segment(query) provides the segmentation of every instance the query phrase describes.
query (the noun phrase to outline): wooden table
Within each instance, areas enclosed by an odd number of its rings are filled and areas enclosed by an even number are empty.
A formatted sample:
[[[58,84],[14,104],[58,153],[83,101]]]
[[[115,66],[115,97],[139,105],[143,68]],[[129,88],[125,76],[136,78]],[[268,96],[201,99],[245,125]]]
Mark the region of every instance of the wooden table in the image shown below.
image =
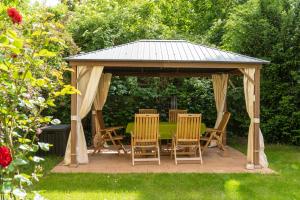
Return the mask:
[[[178,124],[174,123],[164,122],[160,122],[159,127],[160,140],[161,139],[172,139],[173,134],[177,133],[176,132],[176,125]],[[131,122],[127,124],[126,130],[126,134],[130,134],[133,130],[134,126],[134,122]],[[206,126],[203,122],[201,125],[201,134],[203,134],[204,133],[206,129]]]

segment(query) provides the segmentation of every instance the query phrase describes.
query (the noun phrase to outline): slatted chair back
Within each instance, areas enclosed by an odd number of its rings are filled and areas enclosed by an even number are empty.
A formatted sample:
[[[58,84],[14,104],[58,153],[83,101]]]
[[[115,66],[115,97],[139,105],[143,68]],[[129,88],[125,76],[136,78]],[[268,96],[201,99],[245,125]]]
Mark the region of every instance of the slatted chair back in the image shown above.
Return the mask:
[[[178,114],[177,121],[176,137],[177,141],[198,141],[200,140],[201,126],[201,114]]]
[[[139,114],[157,114],[157,109],[139,109]]]
[[[172,123],[176,123],[177,121],[177,115],[180,114],[186,114],[187,112],[187,110],[174,109],[170,109],[169,112],[169,122]]]
[[[154,142],[158,140],[159,130],[159,114],[135,114],[134,131],[133,130],[134,136],[134,138],[136,142]]]
[[[225,131],[227,124],[230,118],[231,114],[230,112],[224,112],[224,113],[220,122],[217,129],[220,131],[223,131],[221,132]]]

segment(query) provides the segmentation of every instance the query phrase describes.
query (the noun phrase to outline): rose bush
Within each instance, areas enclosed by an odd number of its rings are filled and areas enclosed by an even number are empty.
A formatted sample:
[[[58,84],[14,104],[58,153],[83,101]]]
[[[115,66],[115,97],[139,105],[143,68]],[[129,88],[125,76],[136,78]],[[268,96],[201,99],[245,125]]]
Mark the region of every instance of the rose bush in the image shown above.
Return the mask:
[[[37,182],[42,175],[42,169],[40,164],[44,159],[35,155],[39,149],[48,150],[50,145],[38,141],[38,135],[41,134],[41,128],[46,125],[60,122],[57,119],[45,114],[45,110],[56,106],[56,99],[65,95],[77,92],[74,88],[64,83],[63,74],[65,72],[70,71],[63,59],[69,52],[78,50],[73,44],[71,37],[65,29],[63,23],[64,19],[58,18],[51,9],[39,7],[32,7],[27,4],[15,3],[19,1],[5,1],[0,3],[0,112],[0,195],[2,199],[23,199],[28,198],[28,192],[35,181]],[[36,191],[33,191],[36,200],[42,197]]]

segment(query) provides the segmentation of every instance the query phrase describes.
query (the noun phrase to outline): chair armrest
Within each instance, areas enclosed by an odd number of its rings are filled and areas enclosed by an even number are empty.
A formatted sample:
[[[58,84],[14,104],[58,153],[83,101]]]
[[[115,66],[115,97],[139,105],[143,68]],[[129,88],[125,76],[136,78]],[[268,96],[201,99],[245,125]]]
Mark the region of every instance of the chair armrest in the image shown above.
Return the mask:
[[[211,128],[206,128],[206,132],[224,132],[219,130],[218,129],[212,128]]]
[[[134,138],[134,134],[132,130],[130,133],[130,134],[132,138]]]
[[[109,127],[104,129],[107,130],[111,131],[121,129],[125,127],[119,126],[117,127]]]
[[[219,131],[217,129],[213,128],[206,128],[206,132]]]

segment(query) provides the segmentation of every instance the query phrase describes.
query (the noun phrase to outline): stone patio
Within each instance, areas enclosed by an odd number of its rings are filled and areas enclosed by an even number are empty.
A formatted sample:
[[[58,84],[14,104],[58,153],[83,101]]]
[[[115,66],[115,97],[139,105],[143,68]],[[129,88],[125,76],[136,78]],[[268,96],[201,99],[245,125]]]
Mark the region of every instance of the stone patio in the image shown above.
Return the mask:
[[[149,162],[138,163],[134,166],[132,166],[130,154],[122,154],[119,156],[112,151],[108,150],[100,154],[92,155],[92,151],[90,151],[89,156],[90,161],[89,164],[84,164],[77,167],[72,167],[64,166],[62,162],[53,168],[51,172],[58,173],[274,173],[274,171],[268,168],[262,169],[247,170],[245,167],[246,165],[246,156],[234,148],[227,147],[227,152],[225,154],[216,148],[210,148],[203,154],[203,166],[198,162],[183,162],[175,165],[173,158],[172,161],[169,155],[161,156],[161,165]]]

